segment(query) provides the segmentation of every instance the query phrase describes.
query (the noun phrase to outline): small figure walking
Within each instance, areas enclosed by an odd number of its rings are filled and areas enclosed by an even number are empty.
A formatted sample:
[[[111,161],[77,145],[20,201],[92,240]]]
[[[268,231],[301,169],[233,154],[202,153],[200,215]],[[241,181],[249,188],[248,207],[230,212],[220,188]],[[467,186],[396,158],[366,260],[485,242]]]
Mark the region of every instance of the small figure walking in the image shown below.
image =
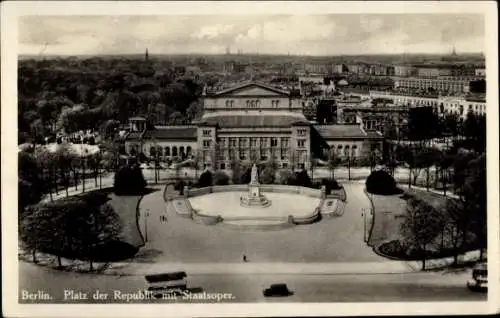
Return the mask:
[[[162,223],[167,221],[167,218],[163,215],[161,215],[160,218],[160,222],[162,222]]]
[[[244,253],[242,259],[245,264],[247,262],[247,258],[245,254]]]

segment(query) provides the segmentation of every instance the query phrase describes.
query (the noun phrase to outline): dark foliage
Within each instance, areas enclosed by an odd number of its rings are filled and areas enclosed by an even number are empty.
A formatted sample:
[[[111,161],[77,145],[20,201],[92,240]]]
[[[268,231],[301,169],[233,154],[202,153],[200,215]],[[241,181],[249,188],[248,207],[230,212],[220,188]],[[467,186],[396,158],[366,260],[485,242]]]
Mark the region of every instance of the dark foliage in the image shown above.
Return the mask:
[[[312,182],[306,170],[302,170],[300,171],[295,173],[294,184],[295,185],[306,187],[312,187]]]
[[[379,195],[391,195],[401,193],[401,191],[397,187],[396,183],[394,179],[390,174],[385,171],[381,170],[373,171],[369,176],[366,181],[366,192]]]
[[[207,187],[212,186],[213,175],[209,170],[205,170],[200,176],[198,184],[200,188],[203,187]]]
[[[332,190],[338,190],[342,188],[342,186],[334,179],[321,179],[321,185],[325,187],[326,192],[327,196],[329,193],[330,195]]]
[[[144,178],[142,171],[136,164],[132,166],[125,166],[121,168],[115,173],[114,180],[114,188],[115,194],[120,195],[133,195],[142,194],[146,187],[147,183]]]
[[[213,177],[213,181],[214,185],[228,185],[229,183],[229,175],[223,171],[216,171]]]

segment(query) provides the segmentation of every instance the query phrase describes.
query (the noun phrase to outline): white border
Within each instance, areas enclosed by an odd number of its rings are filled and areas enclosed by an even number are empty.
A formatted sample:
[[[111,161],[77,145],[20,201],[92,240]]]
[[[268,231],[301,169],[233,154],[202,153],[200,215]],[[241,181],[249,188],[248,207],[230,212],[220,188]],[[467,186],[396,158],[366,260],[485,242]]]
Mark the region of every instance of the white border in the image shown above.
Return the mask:
[[[26,2],[2,2],[2,47],[1,55],[2,63],[2,124],[1,128],[2,148],[1,160],[2,164],[2,263],[3,310],[6,316],[94,317],[175,316],[258,316],[379,315],[462,314],[485,314],[499,311],[499,254],[498,165],[499,160],[498,147],[498,57],[496,48],[498,48],[496,3],[492,1],[406,2],[218,2],[142,2],[122,1],[118,2],[26,1]],[[487,143],[488,187],[488,251],[490,283],[488,302],[444,302],[422,303],[413,302],[367,303],[302,304],[294,303],[272,304],[185,304],[165,305],[161,304],[147,305],[21,305],[17,303],[18,287],[17,232],[17,202],[9,198],[17,197],[17,155],[16,131],[17,127],[17,89],[17,16],[24,15],[162,15],[250,14],[307,14],[350,13],[480,13],[485,15],[486,29],[487,104],[488,108],[487,125],[489,132]]]

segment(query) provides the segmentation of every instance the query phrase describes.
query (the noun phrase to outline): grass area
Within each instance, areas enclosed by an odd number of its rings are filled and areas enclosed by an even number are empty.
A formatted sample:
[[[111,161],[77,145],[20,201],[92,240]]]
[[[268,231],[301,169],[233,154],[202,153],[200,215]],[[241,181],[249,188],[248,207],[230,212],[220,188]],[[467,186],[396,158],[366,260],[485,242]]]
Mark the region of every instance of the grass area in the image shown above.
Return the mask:
[[[403,195],[390,195],[386,196],[380,195],[370,195],[373,203],[374,213],[374,223],[371,235],[368,243],[373,246],[392,240],[396,240],[402,238],[399,232],[400,227],[406,215],[407,201],[405,200]],[[409,195],[424,200],[437,209],[443,212],[443,208],[449,198],[439,194],[415,189],[406,189],[404,192]]]
[[[374,214],[374,223],[368,243],[371,246],[375,246],[389,240],[392,240],[400,238],[399,230],[401,224],[404,220],[404,216],[406,215],[406,210],[407,202],[402,198],[401,194],[391,195],[383,196],[385,195],[375,195],[369,194],[373,204]]]

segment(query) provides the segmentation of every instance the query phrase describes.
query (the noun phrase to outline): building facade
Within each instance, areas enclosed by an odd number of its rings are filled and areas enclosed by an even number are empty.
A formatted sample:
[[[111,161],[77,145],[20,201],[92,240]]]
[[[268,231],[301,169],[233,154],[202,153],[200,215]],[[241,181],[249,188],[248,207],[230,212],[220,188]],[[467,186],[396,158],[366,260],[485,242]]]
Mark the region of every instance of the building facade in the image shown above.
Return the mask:
[[[130,132],[125,141],[126,151],[130,154],[144,153],[147,157],[155,157],[163,159],[177,158],[181,160],[195,157],[200,168],[228,169],[235,163],[274,162],[281,168],[310,169],[311,159],[320,155],[332,147],[342,145],[342,149],[350,148],[350,154],[357,156],[364,154],[382,142],[380,136],[365,132],[360,124],[342,125],[315,125],[304,117],[300,96],[296,97],[288,91],[275,88],[262,83],[251,82],[211,93],[205,92],[203,98],[204,114],[189,126],[158,126],[154,129]]]
[[[417,77],[399,78],[394,78],[394,84],[395,88],[407,88],[427,90],[427,89],[431,88],[438,91],[443,92],[460,93],[468,91],[469,83],[472,79],[465,77],[461,78],[457,78],[446,76],[447,77],[433,78],[421,78]]]

